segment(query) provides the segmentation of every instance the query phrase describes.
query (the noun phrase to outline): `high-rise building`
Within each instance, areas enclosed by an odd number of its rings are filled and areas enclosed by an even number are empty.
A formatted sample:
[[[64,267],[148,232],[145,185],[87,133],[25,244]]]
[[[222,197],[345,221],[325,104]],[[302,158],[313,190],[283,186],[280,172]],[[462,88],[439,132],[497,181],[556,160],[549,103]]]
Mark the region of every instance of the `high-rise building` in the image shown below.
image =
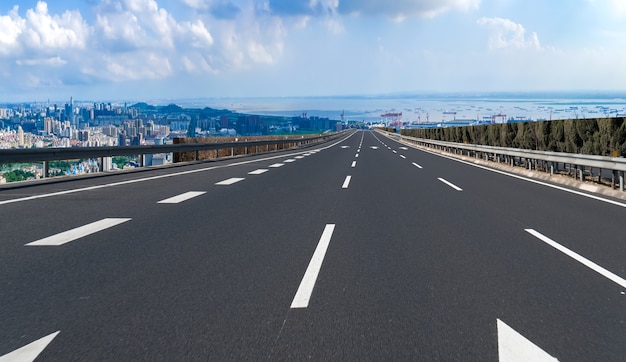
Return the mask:
[[[17,129],[18,135],[18,145],[21,147],[23,147],[25,143],[24,138],[24,132],[21,126],[18,126],[18,131]]]

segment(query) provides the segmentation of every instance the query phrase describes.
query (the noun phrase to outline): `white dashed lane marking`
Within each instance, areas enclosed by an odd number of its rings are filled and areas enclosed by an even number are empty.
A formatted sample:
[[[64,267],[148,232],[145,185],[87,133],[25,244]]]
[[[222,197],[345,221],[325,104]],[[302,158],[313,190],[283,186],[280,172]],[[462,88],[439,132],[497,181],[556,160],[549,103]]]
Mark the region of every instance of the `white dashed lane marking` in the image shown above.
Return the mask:
[[[463,191],[462,188],[461,188],[446,180],[442,178],[438,178],[438,180],[452,188],[456,190],[457,191]]]
[[[259,169],[252,171],[247,174],[254,175],[259,175],[269,171],[268,169]]]
[[[349,186],[351,180],[351,176],[346,176],[346,177],[342,186],[343,189],[347,189]]]
[[[244,180],[246,178],[231,178],[224,180],[217,183],[214,185],[223,186],[228,186]]]
[[[106,218],[101,220],[51,236],[26,244],[24,246],[59,246],[109,228],[131,220],[131,218]]]
[[[204,191],[191,191],[179,195],[162,200],[156,203],[163,204],[177,204],[183,202],[201,195],[207,193]]]
[[[324,230],[305,273],[293,300],[290,308],[307,308],[320,270],[326,253],[336,224],[327,224]]]
[[[525,231],[552,247],[577,261],[582,264],[593,270],[624,288],[626,288],[626,280],[611,272],[590,260],[563,246],[553,240],[542,234],[533,229],[525,229]]]

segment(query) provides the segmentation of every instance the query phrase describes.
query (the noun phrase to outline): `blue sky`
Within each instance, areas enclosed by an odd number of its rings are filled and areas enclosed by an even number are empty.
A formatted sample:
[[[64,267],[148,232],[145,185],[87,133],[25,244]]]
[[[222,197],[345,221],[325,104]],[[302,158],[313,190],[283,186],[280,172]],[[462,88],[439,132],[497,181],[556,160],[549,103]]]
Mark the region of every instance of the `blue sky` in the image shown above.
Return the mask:
[[[260,97],[361,95],[400,92],[457,92],[599,90],[626,91],[626,0],[348,0],[133,0],[29,1],[3,0],[0,4],[0,101],[32,101],[50,99],[118,100],[166,99],[212,97]]]

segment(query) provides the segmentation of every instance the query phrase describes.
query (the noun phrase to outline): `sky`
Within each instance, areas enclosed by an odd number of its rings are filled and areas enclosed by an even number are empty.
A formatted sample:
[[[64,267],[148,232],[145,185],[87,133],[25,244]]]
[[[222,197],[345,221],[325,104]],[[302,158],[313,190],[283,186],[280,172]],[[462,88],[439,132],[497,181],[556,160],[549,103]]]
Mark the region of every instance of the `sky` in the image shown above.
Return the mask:
[[[82,100],[133,100],[220,97],[291,97],[389,94],[397,92],[450,92],[454,93],[562,91],[626,91],[626,0],[184,0],[71,0],[37,1],[3,0],[0,4],[0,102],[77,99]]]

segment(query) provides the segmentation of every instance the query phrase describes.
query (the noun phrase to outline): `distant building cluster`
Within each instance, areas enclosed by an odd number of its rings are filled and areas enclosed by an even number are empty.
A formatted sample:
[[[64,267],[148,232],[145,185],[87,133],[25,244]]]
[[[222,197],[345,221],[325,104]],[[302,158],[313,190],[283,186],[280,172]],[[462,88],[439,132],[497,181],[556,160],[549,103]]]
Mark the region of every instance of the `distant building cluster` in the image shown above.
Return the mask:
[[[0,148],[83,147],[122,146],[169,143],[175,137],[249,136],[256,136],[277,133],[332,131],[341,130],[343,122],[319,117],[308,117],[304,114],[294,117],[279,117],[239,114],[227,110],[203,109],[187,109],[174,105],[159,107],[141,103],[130,106],[126,104],[89,102],[77,102],[72,98],[64,105],[45,103],[10,105],[0,107]]]

